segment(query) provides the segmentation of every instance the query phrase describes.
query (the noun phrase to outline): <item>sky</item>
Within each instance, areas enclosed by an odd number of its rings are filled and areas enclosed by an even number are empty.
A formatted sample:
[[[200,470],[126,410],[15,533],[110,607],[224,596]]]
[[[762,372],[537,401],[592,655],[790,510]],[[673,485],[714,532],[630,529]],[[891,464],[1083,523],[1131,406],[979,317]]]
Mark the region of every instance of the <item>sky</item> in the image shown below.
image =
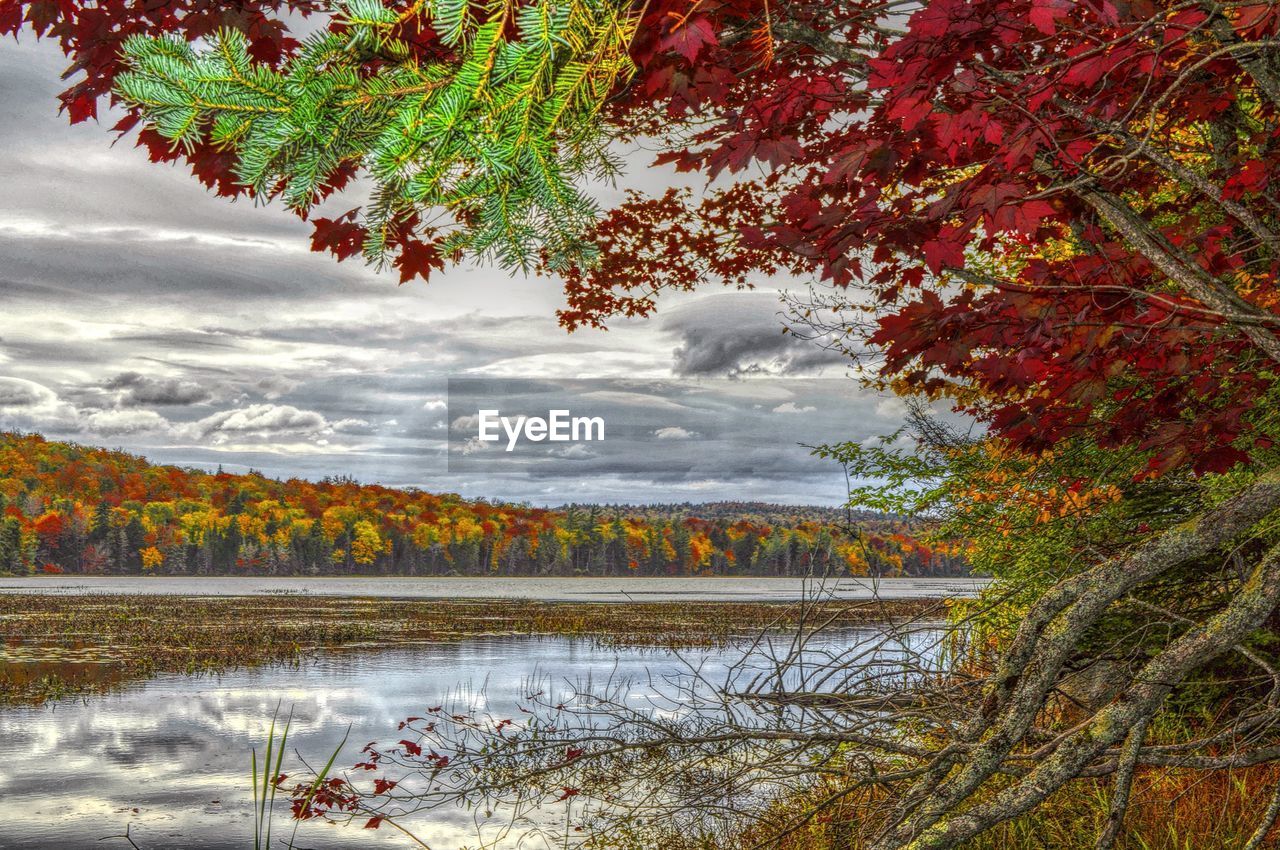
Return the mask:
[[[112,117],[71,127],[56,108],[66,60],[54,46],[29,37],[0,46],[0,427],[140,453],[156,462],[315,479],[331,476],[536,504],[752,500],[799,504],[838,504],[847,486],[839,466],[814,460],[800,443],[867,441],[902,424],[902,403],[859,387],[839,356],[781,333],[779,289],[805,289],[806,281],[762,281],[755,291],[711,290],[664,299],[656,316],[568,334],[554,320],[562,296],[554,281],[524,278],[494,267],[462,267],[401,287],[394,275],[309,252],[309,227],[279,207],[213,197],[180,167],[154,165],[127,139],[113,146]],[[585,414],[607,409],[626,419],[601,444],[575,448],[544,445],[541,455],[494,455],[487,465],[462,452],[470,420],[448,393],[449,381],[479,380],[498,404],[548,402],[547,383],[580,382],[558,398]],[[678,178],[634,153],[627,185],[658,190]],[[602,192],[602,203],[620,196],[621,187]]]

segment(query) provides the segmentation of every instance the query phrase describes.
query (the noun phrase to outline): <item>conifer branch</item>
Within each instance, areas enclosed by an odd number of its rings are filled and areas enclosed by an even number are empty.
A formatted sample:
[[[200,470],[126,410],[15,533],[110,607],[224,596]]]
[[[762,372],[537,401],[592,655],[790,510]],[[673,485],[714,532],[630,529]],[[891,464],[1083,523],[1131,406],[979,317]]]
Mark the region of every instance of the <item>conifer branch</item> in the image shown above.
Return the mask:
[[[187,149],[206,140],[237,155],[236,176],[260,198],[281,197],[290,208],[305,212],[324,197],[336,174],[357,162],[374,181],[373,201],[364,211],[365,257],[379,266],[391,260],[410,222],[445,219],[443,224],[417,237],[449,231],[440,249],[527,270],[540,256],[553,264],[590,261],[591,248],[581,236],[598,216],[594,202],[579,188],[584,179],[612,173],[614,166],[599,134],[598,109],[635,71],[627,51],[636,22],[628,6],[615,0],[541,0],[521,6],[501,2],[487,19],[477,19],[466,0],[425,0],[398,13],[380,0],[342,0],[336,10],[337,27],[316,34],[279,70],[252,58],[244,35],[233,31],[217,32],[203,51],[174,38],[134,37],[124,45],[128,70],[116,79],[116,93],[162,135]],[[453,50],[451,56],[423,64],[401,37],[410,31],[433,33]]]

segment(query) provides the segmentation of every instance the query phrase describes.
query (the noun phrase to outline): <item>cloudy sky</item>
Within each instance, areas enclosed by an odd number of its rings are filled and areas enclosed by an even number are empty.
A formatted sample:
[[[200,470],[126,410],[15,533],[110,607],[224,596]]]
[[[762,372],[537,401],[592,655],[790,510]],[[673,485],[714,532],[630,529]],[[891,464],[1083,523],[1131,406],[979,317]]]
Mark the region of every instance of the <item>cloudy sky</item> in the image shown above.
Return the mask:
[[[654,319],[617,323],[611,331],[564,333],[553,317],[561,295],[552,281],[520,279],[495,268],[457,268],[426,283],[397,287],[394,277],[308,252],[308,227],[280,209],[214,199],[180,168],[153,165],[128,141],[112,146],[109,123],[69,126],[54,101],[66,61],[53,46],[29,39],[0,46],[0,426],[137,451],[154,461],[314,478],[343,473],[368,481],[547,504],[589,500],[623,502],[741,499],[828,504],[839,502],[846,486],[840,469],[810,461],[796,443],[866,438],[898,428],[902,404],[859,389],[832,355],[781,334],[776,290],[714,291],[668,299]],[[449,379],[646,381],[644,415],[631,416],[633,441],[587,457],[592,463],[528,468],[447,463],[450,425],[445,388]],[[660,186],[675,178],[636,159],[635,185]],[[760,383],[731,379],[746,373],[772,375]]]

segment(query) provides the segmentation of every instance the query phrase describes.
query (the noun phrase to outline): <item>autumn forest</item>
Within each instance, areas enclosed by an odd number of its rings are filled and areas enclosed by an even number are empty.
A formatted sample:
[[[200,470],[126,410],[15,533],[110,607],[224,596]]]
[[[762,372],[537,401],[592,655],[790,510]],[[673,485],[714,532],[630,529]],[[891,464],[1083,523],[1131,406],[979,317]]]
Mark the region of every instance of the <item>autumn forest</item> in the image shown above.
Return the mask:
[[[951,548],[916,541],[907,522],[860,511],[850,524],[841,511],[733,503],[705,506],[704,517],[692,506],[637,507],[577,505],[559,510],[464,499],[458,496],[359,484],[349,479],[277,481],[257,473],[237,475],[155,465],[131,454],[45,440],[37,435],[0,435],[0,570],[11,574],[474,575],[744,575],[767,576],[840,575],[952,575],[965,573],[963,560]]]

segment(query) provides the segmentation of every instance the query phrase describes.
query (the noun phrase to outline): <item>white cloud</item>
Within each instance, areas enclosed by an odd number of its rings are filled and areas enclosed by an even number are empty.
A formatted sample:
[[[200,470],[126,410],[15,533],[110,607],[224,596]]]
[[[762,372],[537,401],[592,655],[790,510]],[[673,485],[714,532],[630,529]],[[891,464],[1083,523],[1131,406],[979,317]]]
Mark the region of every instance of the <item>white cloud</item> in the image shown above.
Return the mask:
[[[450,427],[452,431],[463,432],[470,432],[478,429],[479,423],[479,415],[473,414],[455,418]]]
[[[13,377],[0,377],[0,424],[5,428],[63,430],[76,428],[81,416],[75,406],[60,399],[57,393],[45,386],[36,382]]]
[[[302,434],[316,434],[326,429],[328,424],[323,415],[314,411],[301,410],[291,405],[254,404],[246,407],[216,413],[197,422],[196,427],[203,435],[230,434],[258,434],[267,435],[283,433]]]
[[[878,416],[895,420],[904,420],[908,413],[908,408],[905,402],[901,399],[897,397],[889,397],[883,399],[876,404],[875,411]]]
[[[778,413],[789,414],[808,413],[815,412],[817,408],[813,406],[798,406],[793,402],[786,402],[773,408],[771,412]]]
[[[87,416],[84,423],[86,428],[96,434],[103,436],[115,436],[165,432],[171,430],[171,424],[166,418],[151,410],[107,410],[95,412]]]
[[[584,460],[599,457],[598,453],[592,450],[582,443],[575,443],[553,454],[565,459],[572,460]]]
[[[688,440],[693,439],[699,436],[698,432],[688,430],[678,426],[670,426],[655,430],[653,434],[658,440]]]
[[[371,423],[364,419],[358,418],[345,418],[334,422],[331,425],[332,430],[339,433],[356,434],[368,434],[375,433],[377,429]],[[394,420],[390,420],[387,424],[394,424]]]
[[[277,375],[272,375],[258,379],[254,387],[264,395],[267,399],[274,400],[292,391],[300,386],[300,382]]]

